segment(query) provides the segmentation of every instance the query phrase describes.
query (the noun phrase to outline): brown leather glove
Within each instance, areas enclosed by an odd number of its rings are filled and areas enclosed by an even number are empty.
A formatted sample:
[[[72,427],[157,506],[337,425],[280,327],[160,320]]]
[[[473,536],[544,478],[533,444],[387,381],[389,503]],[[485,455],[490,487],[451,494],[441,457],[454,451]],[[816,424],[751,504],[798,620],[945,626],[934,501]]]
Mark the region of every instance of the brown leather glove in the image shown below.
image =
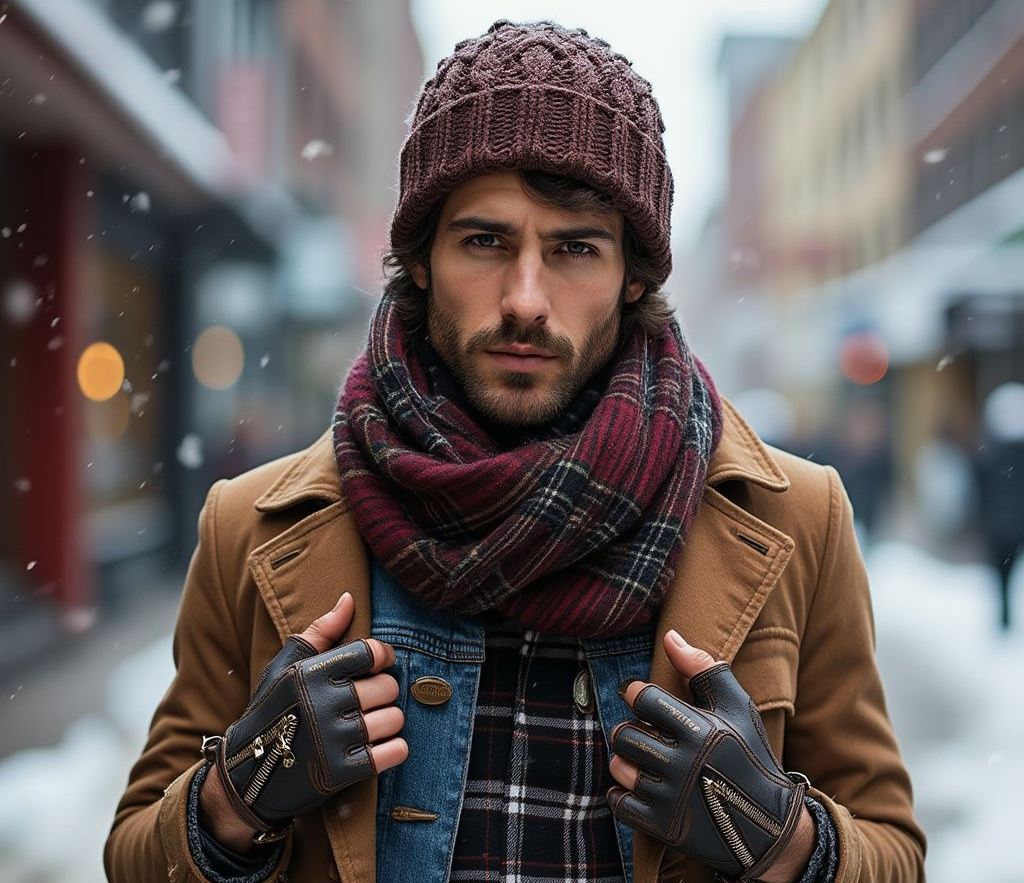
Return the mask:
[[[269,842],[284,837],[294,817],[319,806],[348,785],[377,773],[352,677],[369,672],[374,664],[373,652],[365,640],[357,640],[320,653],[302,637],[291,634],[280,651],[265,668],[256,691],[243,715],[222,735],[203,738],[202,754],[217,767],[231,804],[245,823],[258,830],[254,842]]]
[[[800,773],[785,773],[770,748],[758,710],[735,678],[729,663],[720,662],[689,680],[695,704],[691,705],[650,683],[635,696],[633,709],[642,722],[625,722],[612,730],[612,750],[637,766],[640,772],[633,791],[615,785],[607,793],[612,812],[621,821],[701,861],[731,880],[750,881],[767,871],[792,837],[801,813],[808,780]]]

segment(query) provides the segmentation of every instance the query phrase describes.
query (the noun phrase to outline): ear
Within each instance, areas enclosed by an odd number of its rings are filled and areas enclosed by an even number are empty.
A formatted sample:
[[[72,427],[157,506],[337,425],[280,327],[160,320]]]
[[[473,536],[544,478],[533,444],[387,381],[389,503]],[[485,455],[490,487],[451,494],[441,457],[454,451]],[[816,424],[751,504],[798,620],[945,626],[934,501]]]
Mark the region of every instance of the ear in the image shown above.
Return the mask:
[[[644,294],[646,287],[642,281],[634,279],[627,286],[625,301],[628,303],[632,303],[638,300]]]
[[[426,266],[422,263],[415,263],[409,270],[410,275],[418,288],[425,290],[429,287],[429,274]]]

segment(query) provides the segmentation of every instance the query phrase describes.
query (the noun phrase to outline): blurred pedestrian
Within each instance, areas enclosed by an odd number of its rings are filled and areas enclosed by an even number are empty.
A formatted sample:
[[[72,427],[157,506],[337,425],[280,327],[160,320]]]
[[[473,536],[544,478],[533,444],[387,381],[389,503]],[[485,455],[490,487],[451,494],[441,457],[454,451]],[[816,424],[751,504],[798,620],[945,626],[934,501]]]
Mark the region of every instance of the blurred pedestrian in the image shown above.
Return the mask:
[[[999,597],[999,621],[1002,629],[1009,630],[1011,623],[1010,575],[1024,543],[1024,383],[1006,383],[996,388],[986,399],[983,410],[983,441],[976,459],[976,470],[980,508],[980,524],[990,559],[997,572]]]
[[[883,404],[878,398],[857,398],[842,412],[840,426],[836,442],[836,465],[852,502],[854,514],[867,541],[874,540],[888,495],[891,483],[891,456],[889,444],[889,421]]]
[[[423,88],[401,158],[399,201],[391,228],[390,277],[371,324],[367,347],[341,385],[330,428],[307,449],[214,484],[204,508],[175,634],[176,673],[118,809],[104,857],[113,881],[167,879],[414,881],[737,879],[910,883],[923,879],[925,837],[913,815],[910,783],[888,718],[874,653],[871,602],[848,497],[835,470],[768,447],[718,392],[659,290],[669,274],[672,189],[657,102],[629,61],[580,29],[502,22],[458,45]]]

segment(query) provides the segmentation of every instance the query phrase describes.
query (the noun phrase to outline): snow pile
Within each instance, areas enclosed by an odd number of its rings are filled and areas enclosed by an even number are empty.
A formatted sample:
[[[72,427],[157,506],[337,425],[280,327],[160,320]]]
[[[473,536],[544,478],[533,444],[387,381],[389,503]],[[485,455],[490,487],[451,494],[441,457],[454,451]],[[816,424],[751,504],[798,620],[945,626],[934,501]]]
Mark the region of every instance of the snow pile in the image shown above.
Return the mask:
[[[112,671],[107,688],[107,708],[79,719],[68,730],[59,745],[16,752],[0,762],[0,879],[8,883],[103,883],[102,850],[131,766],[142,749],[152,713],[174,675],[169,634],[124,660]]]
[[[927,877],[930,883],[958,883],[971,879],[994,883],[1021,883],[1024,877],[1016,842],[1024,828],[1024,813],[1018,792],[1024,780],[1024,698],[1020,683],[1024,670],[1024,640],[1020,621],[1011,635],[997,631],[996,575],[990,567],[974,564],[949,564],[936,560],[907,545],[882,542],[865,555],[872,578],[879,664],[885,682],[888,706],[914,785],[916,810],[928,836]],[[1024,562],[1016,569],[1015,592],[1020,601]],[[1018,621],[1024,611],[1017,605]]]

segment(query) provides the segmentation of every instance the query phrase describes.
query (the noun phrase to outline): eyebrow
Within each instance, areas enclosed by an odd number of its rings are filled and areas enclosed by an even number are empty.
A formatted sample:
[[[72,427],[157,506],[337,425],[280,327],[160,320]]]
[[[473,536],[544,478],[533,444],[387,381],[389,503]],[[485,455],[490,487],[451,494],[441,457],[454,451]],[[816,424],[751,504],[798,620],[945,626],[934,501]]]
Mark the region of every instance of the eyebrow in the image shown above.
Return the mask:
[[[541,238],[547,240],[567,240],[600,239],[614,243],[618,242],[616,236],[606,228],[601,226],[592,225],[586,226],[561,228],[548,231],[542,234]],[[448,225],[448,230],[471,230],[500,235],[513,235],[515,231],[512,225],[480,216],[471,215],[454,219]]]

